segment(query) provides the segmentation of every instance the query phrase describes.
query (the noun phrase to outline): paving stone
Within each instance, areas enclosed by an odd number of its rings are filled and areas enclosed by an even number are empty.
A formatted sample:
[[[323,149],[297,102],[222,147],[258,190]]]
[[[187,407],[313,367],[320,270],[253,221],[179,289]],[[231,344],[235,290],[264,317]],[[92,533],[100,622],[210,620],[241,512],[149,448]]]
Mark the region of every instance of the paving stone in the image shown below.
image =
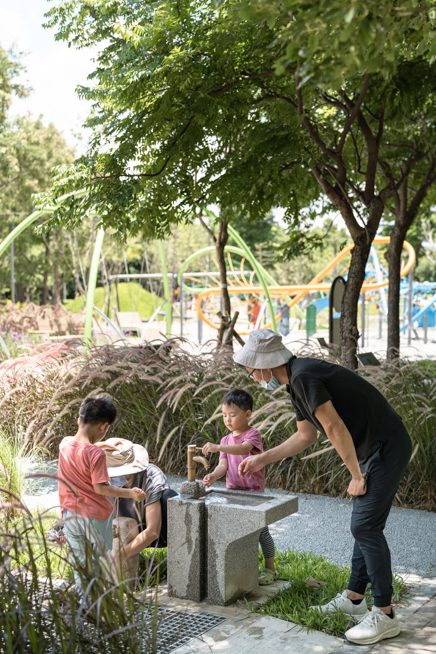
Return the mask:
[[[201,639],[195,639],[185,646],[177,649],[171,654],[204,654],[208,653],[231,654],[265,654],[271,652],[276,652],[282,654],[335,654],[337,647],[341,645],[341,640],[318,632],[308,632],[299,626],[268,616],[251,616],[242,622],[236,623],[230,620],[203,635]],[[353,651],[346,654],[354,654]]]

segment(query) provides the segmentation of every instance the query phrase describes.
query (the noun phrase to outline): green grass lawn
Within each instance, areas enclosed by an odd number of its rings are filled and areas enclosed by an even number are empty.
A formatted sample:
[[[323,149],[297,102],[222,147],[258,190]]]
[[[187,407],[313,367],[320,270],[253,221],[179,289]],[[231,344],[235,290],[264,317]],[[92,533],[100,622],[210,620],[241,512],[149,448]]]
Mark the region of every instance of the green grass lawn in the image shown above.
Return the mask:
[[[146,290],[136,282],[124,283],[118,284],[118,294],[120,307],[120,311],[125,312],[137,311],[142,318],[150,318],[156,309],[163,303],[164,299],[157,295]],[[94,304],[101,310],[107,311],[107,289],[99,286],[95,291],[95,297]],[[85,301],[83,297],[79,297],[72,300],[67,300],[65,304],[65,308],[74,313],[80,313],[85,307]],[[111,296],[111,307],[116,307],[116,290],[115,285],[112,285]],[[163,320],[163,316],[158,316],[158,320]]]
[[[259,608],[251,607],[255,612],[271,616],[301,625],[309,629],[316,630],[335,636],[342,636],[348,628],[354,624],[341,612],[334,616],[325,616],[315,610],[309,610],[309,607],[326,603],[347,587],[350,571],[349,566],[338,566],[328,561],[325,557],[308,552],[294,551],[290,549],[283,552],[277,551],[275,565],[281,579],[290,581],[290,585],[269,600]],[[394,593],[392,602],[397,602],[404,597],[408,589],[402,578],[394,574],[393,585]],[[326,586],[318,588],[312,588],[304,583],[307,578],[315,578],[325,582]],[[369,586],[366,593],[366,600],[368,605],[373,604]],[[262,558],[260,554],[260,564],[262,567]]]

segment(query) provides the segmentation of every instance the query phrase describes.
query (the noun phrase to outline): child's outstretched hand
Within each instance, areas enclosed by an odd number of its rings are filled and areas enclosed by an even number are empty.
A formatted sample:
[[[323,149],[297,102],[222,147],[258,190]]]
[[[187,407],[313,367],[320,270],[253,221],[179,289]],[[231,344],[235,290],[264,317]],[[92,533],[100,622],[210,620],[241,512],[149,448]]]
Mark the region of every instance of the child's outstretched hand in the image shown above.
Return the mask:
[[[213,473],[209,473],[211,474],[207,474],[203,479],[203,483],[206,487],[210,487],[215,481],[215,477],[214,477]]]
[[[202,451],[203,455],[208,455],[206,454],[212,453],[219,452],[219,445],[209,442],[202,447]]]
[[[131,489],[130,490],[130,495],[131,499],[132,499],[139,502],[145,499],[146,495],[144,491],[141,489],[136,487]]]

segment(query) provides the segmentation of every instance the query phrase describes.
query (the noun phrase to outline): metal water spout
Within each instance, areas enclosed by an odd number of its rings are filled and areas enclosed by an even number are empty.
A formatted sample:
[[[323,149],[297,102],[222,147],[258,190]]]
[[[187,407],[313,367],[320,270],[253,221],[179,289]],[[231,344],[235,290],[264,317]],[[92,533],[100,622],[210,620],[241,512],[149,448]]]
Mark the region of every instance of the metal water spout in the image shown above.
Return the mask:
[[[187,466],[188,478],[188,482],[194,482],[196,479],[196,462],[202,462],[207,471],[210,467],[210,464],[208,460],[201,456],[196,455],[196,451],[202,449],[194,445],[188,445],[188,461]]]

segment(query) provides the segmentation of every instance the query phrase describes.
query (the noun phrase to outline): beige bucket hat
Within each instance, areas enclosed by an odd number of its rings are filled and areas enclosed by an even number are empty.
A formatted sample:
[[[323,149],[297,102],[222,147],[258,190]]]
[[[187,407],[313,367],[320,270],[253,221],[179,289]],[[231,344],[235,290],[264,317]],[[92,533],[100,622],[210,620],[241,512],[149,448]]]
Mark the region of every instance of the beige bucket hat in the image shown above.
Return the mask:
[[[251,332],[244,346],[233,355],[234,361],[243,366],[259,370],[264,369],[271,369],[286,364],[293,355],[293,353],[283,345],[282,336],[270,329],[256,329]]]
[[[138,444],[134,444],[129,440],[121,438],[112,437],[103,442],[117,447],[118,451],[110,450],[104,450],[106,457],[106,461],[109,477],[116,477],[135,474],[144,470],[148,467],[149,461],[149,457],[146,448]]]

